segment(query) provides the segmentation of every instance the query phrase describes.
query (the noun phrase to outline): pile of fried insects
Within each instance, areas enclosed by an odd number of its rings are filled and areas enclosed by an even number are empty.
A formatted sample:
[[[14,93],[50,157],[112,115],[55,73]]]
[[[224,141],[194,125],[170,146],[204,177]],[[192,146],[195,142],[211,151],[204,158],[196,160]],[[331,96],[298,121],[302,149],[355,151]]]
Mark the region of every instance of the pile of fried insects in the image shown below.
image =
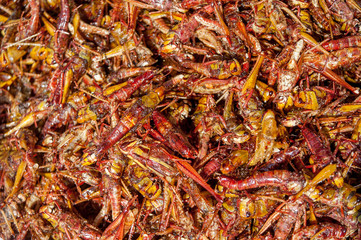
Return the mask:
[[[361,196],[360,192],[361,152],[361,7],[356,0],[143,0],[2,0],[0,6],[0,239],[34,239],[38,240],[107,239],[199,239],[203,240],[248,239],[293,239],[361,239]]]

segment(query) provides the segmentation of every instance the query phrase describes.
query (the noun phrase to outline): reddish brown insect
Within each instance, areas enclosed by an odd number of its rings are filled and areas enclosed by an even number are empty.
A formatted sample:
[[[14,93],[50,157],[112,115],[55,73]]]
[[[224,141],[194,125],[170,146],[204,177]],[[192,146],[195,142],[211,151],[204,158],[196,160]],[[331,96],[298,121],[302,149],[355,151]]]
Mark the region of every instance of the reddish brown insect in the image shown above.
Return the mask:
[[[55,204],[43,205],[39,210],[40,214],[46,219],[51,222],[54,227],[57,228],[68,235],[69,238],[75,238],[77,235],[83,239],[100,239],[101,235],[100,230],[88,224],[85,220],[73,213],[63,209],[59,209],[59,207]]]
[[[157,129],[167,141],[171,148],[182,155],[183,157],[192,159],[196,158],[198,154],[194,147],[192,146],[184,135],[184,134],[179,131],[176,126],[172,125],[160,112],[154,110],[153,115],[153,120]]]
[[[332,223],[320,223],[320,224],[308,226],[303,228],[294,234],[292,238],[293,240],[300,239],[308,239],[314,237],[325,239],[333,238],[337,238],[338,239],[343,238],[346,236],[347,228],[341,225]]]
[[[236,180],[232,178],[224,176],[219,177],[219,183],[223,186],[231,189],[242,190],[257,188],[266,186],[270,186],[279,187],[282,191],[286,192],[295,193],[299,192],[304,186],[305,181],[302,176],[296,173],[285,170],[276,170],[272,171],[254,174],[249,177],[242,180]]]
[[[127,80],[126,85],[119,90],[109,96],[109,100],[112,101],[124,101],[128,99],[137,89],[143,85],[144,85],[150,81],[155,75],[153,71],[148,71],[133,79]]]
[[[332,153],[331,150],[324,145],[318,135],[305,126],[304,125],[301,129],[302,134],[304,137],[311,152],[315,157],[314,170],[316,172],[318,172],[326,166],[334,162],[335,162],[335,158],[334,158]]]
[[[351,37],[347,37],[335,40],[331,40],[326,42],[322,44],[322,47],[330,51],[335,51],[347,48],[356,47],[361,47],[361,37],[359,36],[349,36]]]
[[[55,52],[54,56],[55,60],[59,63],[63,60],[65,52],[66,52],[70,36],[70,34],[68,31],[68,26],[70,19],[70,8],[68,0],[61,0],[61,8],[56,30],[55,35],[55,41],[54,52]]]

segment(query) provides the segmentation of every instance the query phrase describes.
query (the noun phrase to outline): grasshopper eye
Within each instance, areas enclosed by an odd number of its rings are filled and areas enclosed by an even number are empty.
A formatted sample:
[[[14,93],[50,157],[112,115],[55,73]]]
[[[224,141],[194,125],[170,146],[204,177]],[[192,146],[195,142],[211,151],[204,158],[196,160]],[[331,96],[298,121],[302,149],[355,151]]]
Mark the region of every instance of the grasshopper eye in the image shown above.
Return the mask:
[[[232,63],[230,64],[230,68],[231,74],[235,76],[236,75],[240,75],[242,70],[240,63],[235,59],[234,59]]]

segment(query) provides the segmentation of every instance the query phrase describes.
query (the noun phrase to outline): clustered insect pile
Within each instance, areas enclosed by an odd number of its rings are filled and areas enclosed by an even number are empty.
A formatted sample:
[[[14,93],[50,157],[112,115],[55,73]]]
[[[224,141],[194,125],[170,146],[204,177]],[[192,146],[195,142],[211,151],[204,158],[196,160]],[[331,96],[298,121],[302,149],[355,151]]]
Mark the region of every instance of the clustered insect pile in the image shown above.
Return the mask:
[[[1,52],[0,62],[0,239],[204,239],[361,239],[361,197],[360,193],[361,139],[361,9],[356,0],[187,0],[183,1],[161,0],[5,0],[0,3]]]

